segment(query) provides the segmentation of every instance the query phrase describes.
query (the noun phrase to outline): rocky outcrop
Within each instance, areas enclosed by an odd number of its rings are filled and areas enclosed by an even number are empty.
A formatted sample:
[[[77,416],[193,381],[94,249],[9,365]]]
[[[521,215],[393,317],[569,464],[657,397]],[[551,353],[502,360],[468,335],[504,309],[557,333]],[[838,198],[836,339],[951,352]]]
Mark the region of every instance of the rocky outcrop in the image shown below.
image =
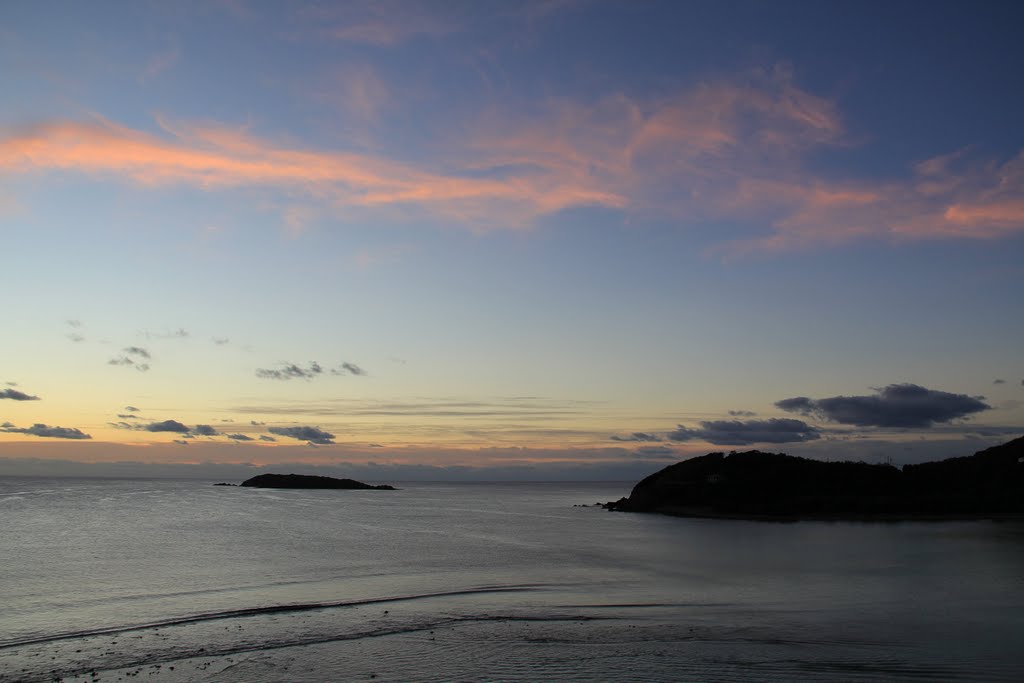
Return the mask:
[[[1024,437],[967,457],[907,466],[901,469],[888,465],[853,462],[825,462],[775,453],[752,451],[728,454],[713,453],[671,465],[637,483],[628,497],[604,505],[608,510],[650,512],[697,516],[860,518],[878,516],[970,516],[1024,512]]]
[[[348,489],[371,490],[397,490],[391,485],[372,485],[346,478],[336,478],[324,476],[289,474],[272,474],[268,473],[253,477],[243,482],[240,486],[247,487],[274,488],[305,489]]]

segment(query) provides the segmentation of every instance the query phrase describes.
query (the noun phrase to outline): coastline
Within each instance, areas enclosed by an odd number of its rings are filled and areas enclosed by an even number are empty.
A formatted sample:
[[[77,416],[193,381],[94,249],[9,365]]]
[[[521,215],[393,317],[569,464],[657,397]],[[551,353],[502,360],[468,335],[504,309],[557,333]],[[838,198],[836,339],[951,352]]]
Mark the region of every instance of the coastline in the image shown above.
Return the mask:
[[[705,507],[692,506],[666,506],[648,511],[636,511],[645,514],[659,514],[675,517],[743,521],[772,522],[803,522],[808,521],[877,523],[922,522],[989,521],[1001,522],[1024,521],[1024,513],[1015,512],[993,513],[894,513],[854,514],[783,514],[778,515],[722,512]]]

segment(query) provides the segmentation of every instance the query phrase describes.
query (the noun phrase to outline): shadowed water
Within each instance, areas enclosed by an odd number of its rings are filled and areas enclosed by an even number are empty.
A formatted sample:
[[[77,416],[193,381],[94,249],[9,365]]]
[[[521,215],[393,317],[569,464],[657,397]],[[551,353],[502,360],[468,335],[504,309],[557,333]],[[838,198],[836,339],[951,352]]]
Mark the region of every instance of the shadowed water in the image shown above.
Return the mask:
[[[401,491],[293,491],[214,487],[208,482],[0,479],[2,573],[0,577],[0,681],[107,680],[143,674],[161,680],[271,681],[276,680],[685,680],[1014,681],[1024,679],[1024,525],[1019,523],[965,522],[876,524],[810,522],[783,524],[619,514],[572,505],[616,498],[629,489],[627,484],[406,484]]]

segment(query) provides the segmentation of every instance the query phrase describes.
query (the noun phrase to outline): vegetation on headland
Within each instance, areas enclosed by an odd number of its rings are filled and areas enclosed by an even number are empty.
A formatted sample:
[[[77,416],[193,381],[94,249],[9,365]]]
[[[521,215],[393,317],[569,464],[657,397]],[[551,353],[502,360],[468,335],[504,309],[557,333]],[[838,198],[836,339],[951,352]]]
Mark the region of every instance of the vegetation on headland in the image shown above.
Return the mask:
[[[1024,513],[1024,436],[966,457],[902,466],[856,462],[825,462],[782,454],[756,451],[710,454],[673,464],[639,481],[629,496],[603,505],[608,510],[650,512],[691,516],[763,518],[935,518],[994,516]]]

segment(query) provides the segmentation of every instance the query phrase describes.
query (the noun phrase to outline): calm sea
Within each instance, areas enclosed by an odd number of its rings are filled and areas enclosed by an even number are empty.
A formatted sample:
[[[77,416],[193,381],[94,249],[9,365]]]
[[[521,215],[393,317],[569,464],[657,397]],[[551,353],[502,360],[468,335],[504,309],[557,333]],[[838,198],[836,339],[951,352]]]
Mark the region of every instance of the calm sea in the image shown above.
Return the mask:
[[[866,523],[773,523],[682,519],[610,512],[575,505],[613,499],[628,492],[629,484],[404,484],[401,491],[296,491],[214,487],[212,482],[9,478],[0,481],[0,681],[94,680],[225,681],[767,681],[1024,681],[1024,524],[1018,522]]]

